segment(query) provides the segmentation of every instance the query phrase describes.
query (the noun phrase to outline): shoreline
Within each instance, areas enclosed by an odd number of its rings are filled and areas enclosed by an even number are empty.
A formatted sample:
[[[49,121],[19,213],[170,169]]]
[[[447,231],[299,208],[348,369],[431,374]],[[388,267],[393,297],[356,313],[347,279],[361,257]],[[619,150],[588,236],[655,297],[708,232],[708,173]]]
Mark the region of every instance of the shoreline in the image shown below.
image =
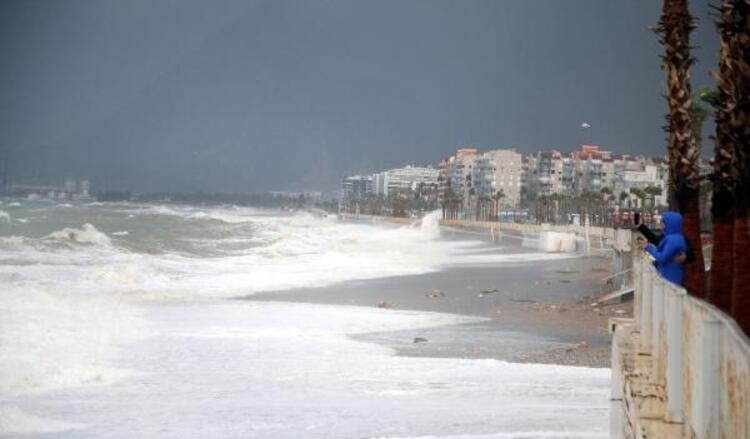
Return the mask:
[[[632,314],[632,302],[603,306],[590,306],[598,292],[599,280],[609,274],[610,266],[609,258],[577,256],[538,261],[531,260],[498,264],[451,265],[429,273],[362,280],[349,281],[325,287],[316,287],[267,292],[236,298],[240,300],[290,302],[360,306],[466,315],[485,318],[482,322],[405,331],[379,332],[353,336],[357,340],[376,343],[393,348],[397,355],[463,358],[490,358],[513,362],[551,364],[591,367],[609,367],[611,356],[611,339],[607,329],[607,318],[614,316],[624,317]],[[528,251],[488,246],[481,250],[523,255]]]

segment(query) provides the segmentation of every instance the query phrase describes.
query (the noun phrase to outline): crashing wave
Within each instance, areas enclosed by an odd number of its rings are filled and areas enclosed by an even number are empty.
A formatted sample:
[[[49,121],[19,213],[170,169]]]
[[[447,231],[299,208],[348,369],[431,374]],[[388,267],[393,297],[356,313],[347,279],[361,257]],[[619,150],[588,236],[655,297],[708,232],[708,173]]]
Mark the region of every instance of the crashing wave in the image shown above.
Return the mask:
[[[53,232],[46,237],[46,239],[50,239],[76,243],[81,244],[89,244],[101,246],[111,246],[111,239],[105,234],[96,229],[93,225],[87,223],[83,225],[81,229],[69,228],[65,228],[61,230]]]
[[[423,235],[424,236],[431,239],[434,238],[438,238],[440,235],[440,230],[439,223],[443,213],[439,210],[435,210],[422,218],[421,223],[420,229]]]
[[[4,210],[0,210],[0,222],[12,223],[11,222],[11,218],[9,214],[5,211]]]

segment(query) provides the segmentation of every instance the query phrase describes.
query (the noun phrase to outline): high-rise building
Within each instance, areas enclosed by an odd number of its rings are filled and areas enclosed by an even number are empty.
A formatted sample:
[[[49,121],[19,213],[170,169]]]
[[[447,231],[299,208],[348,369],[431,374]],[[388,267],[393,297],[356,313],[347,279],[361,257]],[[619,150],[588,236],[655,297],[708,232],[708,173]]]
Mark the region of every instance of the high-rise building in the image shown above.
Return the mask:
[[[450,172],[449,176],[450,182],[450,189],[455,193],[464,195],[464,192],[471,188],[471,182],[470,178],[472,173],[472,168],[475,160],[478,158],[479,154],[477,149],[469,148],[463,148],[457,150],[450,165]]]
[[[373,174],[372,179],[373,194],[384,197],[394,193],[411,193],[416,191],[421,187],[427,187],[434,188],[433,191],[437,189],[439,172],[437,168],[429,167],[407,166],[406,167],[393,169]]]
[[[517,208],[520,202],[523,172],[523,162],[522,155],[513,149],[499,149],[488,151],[482,154],[475,160],[472,170],[472,181],[476,197],[490,197],[501,191],[504,195],[501,201],[501,205],[513,208]]]
[[[344,178],[342,182],[342,195],[344,199],[355,200],[362,199],[373,193],[372,176],[370,175],[352,175]]]

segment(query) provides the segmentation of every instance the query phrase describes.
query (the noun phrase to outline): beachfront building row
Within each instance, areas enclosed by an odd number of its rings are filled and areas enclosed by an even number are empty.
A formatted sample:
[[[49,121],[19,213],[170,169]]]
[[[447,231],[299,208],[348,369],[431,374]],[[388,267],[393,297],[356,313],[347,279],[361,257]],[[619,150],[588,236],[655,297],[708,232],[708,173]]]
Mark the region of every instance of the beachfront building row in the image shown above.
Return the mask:
[[[67,178],[63,185],[47,184],[21,184],[7,183],[5,189],[5,193],[11,196],[33,198],[47,198],[52,200],[69,201],[89,201],[94,200],[91,184],[89,180],[76,180],[72,178]]]
[[[524,157],[524,201],[529,202],[543,196],[558,194],[569,196],[576,196],[588,192],[605,192],[619,203],[626,202],[633,207],[640,207],[644,200],[636,195],[648,188],[653,194],[653,205],[666,205],[668,167],[664,158],[652,158],[643,156],[617,155],[593,145],[583,145],[580,150],[568,154],[556,150],[539,152]]]
[[[495,199],[503,210],[515,210],[533,205],[538,199],[555,194],[574,197],[590,192],[605,194],[605,199],[624,207],[643,207],[647,201],[654,206],[666,205],[668,167],[664,158],[614,154],[595,145],[584,145],[578,150],[566,153],[556,150],[539,151],[533,154],[523,155],[514,149],[495,149],[482,152],[475,148],[459,148],[451,155],[442,159],[435,167],[408,166],[366,175],[355,175],[344,178],[342,184],[343,199],[384,198],[395,195],[405,198],[418,198],[435,201],[441,206],[448,197],[453,202],[460,201],[464,210],[469,211],[479,202]],[[650,196],[644,197],[645,190]]]

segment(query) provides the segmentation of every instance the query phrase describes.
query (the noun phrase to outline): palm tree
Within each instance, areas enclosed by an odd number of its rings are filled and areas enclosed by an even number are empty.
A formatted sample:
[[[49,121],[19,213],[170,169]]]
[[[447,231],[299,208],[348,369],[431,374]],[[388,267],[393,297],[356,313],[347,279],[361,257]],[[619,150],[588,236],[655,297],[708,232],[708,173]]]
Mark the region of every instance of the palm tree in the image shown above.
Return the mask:
[[[495,209],[494,219],[496,222],[499,218],[500,210],[500,205],[501,201],[505,196],[504,191],[501,189],[497,191],[491,197],[494,202],[494,211]]]
[[[700,176],[698,167],[700,154],[700,149],[693,134],[694,121],[691,109],[691,81],[690,68],[695,60],[690,54],[690,33],[695,27],[695,21],[688,9],[687,0],[664,0],[661,19],[656,29],[665,48],[665,53],[662,57],[662,67],[666,75],[666,95],[670,110],[667,120],[669,167],[669,193],[670,207],[679,209],[684,218],[684,235],[692,247],[695,255],[695,261],[687,265],[684,284],[689,292],[700,297],[705,296],[705,273],[700,236],[699,197]]]
[[[729,311],[745,331],[750,333],[750,263],[748,249],[750,242],[748,222],[748,198],[750,190],[750,113],[747,108],[750,103],[750,30],[747,23],[750,19],[750,5],[741,0],[723,0],[719,10],[720,50],[718,84],[718,104],[716,114],[716,128],[713,185],[714,189],[712,210],[714,225],[714,242],[710,291],[709,298],[719,307]]]
[[[630,188],[630,193],[636,197],[640,202],[638,207],[643,207],[646,196],[645,192],[642,189],[638,188]]]
[[[648,186],[643,189],[643,193],[648,196],[649,196],[651,203],[651,207],[656,207],[656,203],[655,198],[658,196],[662,195],[662,191],[661,187],[657,186],[649,185],[651,186]]]
[[[619,202],[621,207],[624,207],[624,202],[629,196],[628,192],[624,191],[621,191],[619,195]]]
[[[713,222],[713,236],[712,263],[708,296],[709,301],[721,309],[731,312],[732,288],[734,270],[734,203],[736,183],[735,164],[737,153],[737,145],[730,124],[731,101],[734,87],[733,71],[736,67],[732,61],[730,52],[733,45],[733,33],[729,26],[725,26],[726,3],[722,3],[719,26],[720,40],[719,74],[716,78],[718,83],[719,100],[715,115],[716,126],[714,163],[712,176],[713,182],[712,212]]]

